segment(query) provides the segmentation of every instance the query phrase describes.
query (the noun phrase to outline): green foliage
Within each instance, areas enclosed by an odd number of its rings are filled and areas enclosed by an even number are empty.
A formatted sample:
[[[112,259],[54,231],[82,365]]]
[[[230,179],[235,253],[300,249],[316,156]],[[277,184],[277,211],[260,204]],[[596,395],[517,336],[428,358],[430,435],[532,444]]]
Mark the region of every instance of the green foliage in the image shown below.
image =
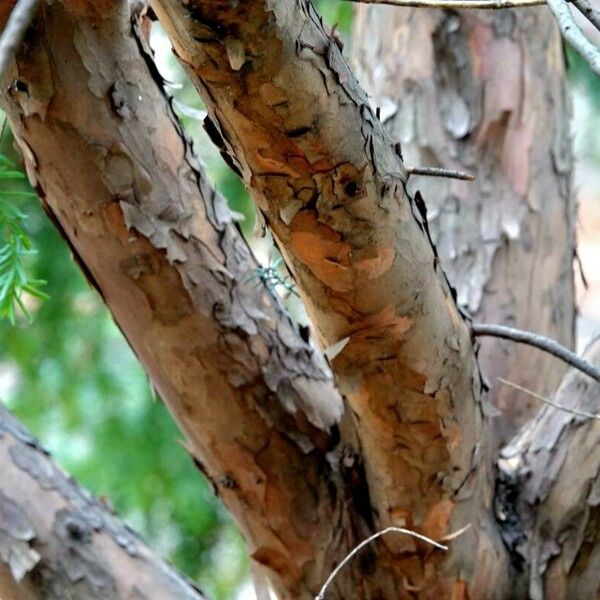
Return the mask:
[[[22,197],[27,198],[33,196],[32,192],[15,187],[15,183],[23,187],[25,183],[25,175],[5,156],[0,153],[0,319],[8,318],[13,325],[16,321],[17,312],[16,307],[20,308],[24,316],[30,321],[31,317],[22,297],[25,292],[36,298],[45,300],[48,296],[39,289],[45,284],[44,280],[31,278],[27,273],[24,263],[24,258],[33,253],[31,241],[25,228],[25,216],[10,200]]]
[[[325,22],[331,26],[335,25],[345,38],[350,37],[352,23],[353,9],[352,3],[344,0],[316,0],[314,3],[317,10]]]

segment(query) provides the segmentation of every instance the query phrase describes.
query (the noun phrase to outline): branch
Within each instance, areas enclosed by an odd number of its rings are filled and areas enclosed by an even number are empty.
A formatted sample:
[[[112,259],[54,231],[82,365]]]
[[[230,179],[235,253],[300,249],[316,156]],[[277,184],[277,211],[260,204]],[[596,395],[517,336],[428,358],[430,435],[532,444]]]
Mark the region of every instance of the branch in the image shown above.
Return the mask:
[[[386,5],[402,7],[427,8],[452,9],[498,9],[517,8],[535,6],[540,6],[546,4],[546,0],[345,0],[351,2],[373,5]]]
[[[521,330],[501,325],[487,324],[472,324],[471,328],[473,335],[477,337],[486,336],[496,337],[513,341],[529,345],[535,347],[551,354],[588,375],[595,380],[600,382],[600,368],[596,367],[555,341],[544,336]]]
[[[320,347],[339,349],[331,365],[355,417],[368,484],[369,506],[377,530],[396,523],[396,513],[407,523],[442,523],[440,529],[463,526],[467,514],[485,522],[491,517],[482,498],[491,482],[491,465],[475,447],[487,436],[488,423],[482,416],[478,371],[468,330],[460,315],[423,224],[423,205],[406,194],[407,170],[342,55],[339,46],[308,0],[247,0],[243,2],[188,0],[153,0],[152,7],[172,40],[174,49],[203,98],[209,115],[207,125],[218,145],[243,178],[273,232],[315,326]],[[395,598],[405,578],[414,578],[414,560],[423,576],[422,588],[425,595],[451,579],[445,568],[459,564],[448,557],[422,556],[412,539],[394,539],[394,551],[406,553],[407,561],[396,561],[387,571],[394,576],[385,589],[378,571],[359,584],[376,596]],[[502,557],[504,552],[491,523],[480,536]],[[475,574],[475,553],[460,568]],[[502,587],[502,576],[485,584]],[[343,596],[352,597],[352,587]]]
[[[419,175],[437,177],[450,178],[462,180],[473,181],[475,180],[475,176],[466,172],[446,169],[442,168],[426,167],[409,167],[406,172],[410,175]]]
[[[591,68],[596,74],[600,75],[600,50],[587,39],[575,21],[566,0],[547,0],[548,5],[555,17],[561,32],[566,41],[588,62]]]
[[[530,598],[536,600],[546,598],[549,590],[560,590],[563,598],[594,598],[598,589],[598,561],[600,557],[600,522],[598,518],[598,496],[600,489],[600,421],[586,416],[600,409],[600,385],[571,368],[553,398],[562,410],[543,409],[502,452],[498,464],[502,477],[499,484],[501,492],[497,499],[499,519],[504,523],[504,537],[513,549],[513,556],[522,558],[521,572]],[[583,356],[597,365],[600,358],[600,340],[596,339],[586,350]],[[584,421],[578,413],[585,413]]]
[[[0,598],[128,598],[133,597],[156,598],[175,598],[183,600],[201,600],[203,596],[197,588],[150,551],[141,539],[120,521],[107,505],[96,500],[62,471],[35,440],[0,403],[0,586]]]
[[[7,70],[19,47],[27,29],[35,15],[40,0],[19,0],[10,15],[7,23],[0,38],[0,80],[4,79]]]

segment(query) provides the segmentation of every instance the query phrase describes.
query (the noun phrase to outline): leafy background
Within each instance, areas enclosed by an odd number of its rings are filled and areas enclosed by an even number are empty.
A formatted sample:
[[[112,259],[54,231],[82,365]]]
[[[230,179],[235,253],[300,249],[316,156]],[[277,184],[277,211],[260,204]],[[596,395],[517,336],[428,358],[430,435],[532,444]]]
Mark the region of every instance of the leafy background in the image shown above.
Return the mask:
[[[5,129],[0,140],[0,186],[0,247],[8,248],[15,234],[9,223],[16,223],[20,247],[21,285],[30,285],[29,291],[43,290],[48,300],[29,294],[23,296],[24,307],[32,316],[32,324],[19,308],[14,319],[6,318],[0,322],[0,396],[14,413],[39,437],[62,466],[95,493],[109,498],[116,509],[159,552],[200,584],[214,599],[249,598],[248,563],[242,539],[226,513],[179,444],[177,429],[160,401],[154,398],[144,373],[95,291],[91,289],[72,261],[65,244],[45,216],[25,180],[19,177],[12,165],[20,165],[9,131]],[[227,197],[232,207],[246,216],[243,228],[265,263],[273,254],[267,243],[255,240],[254,232],[254,209],[240,181],[231,173],[211,147],[197,118],[202,104],[174,60],[164,33],[155,27],[152,40],[160,70],[168,80],[184,125],[193,137],[214,183]],[[598,123],[600,84],[577,56],[570,54],[572,78],[579,112]],[[317,3],[324,18],[347,37],[350,31],[352,7],[347,1],[323,0]],[[597,136],[581,135],[576,138],[586,161],[597,169],[600,158]],[[10,318],[13,304],[2,295],[2,254],[0,250],[0,314]],[[29,253],[29,237],[37,253]]]

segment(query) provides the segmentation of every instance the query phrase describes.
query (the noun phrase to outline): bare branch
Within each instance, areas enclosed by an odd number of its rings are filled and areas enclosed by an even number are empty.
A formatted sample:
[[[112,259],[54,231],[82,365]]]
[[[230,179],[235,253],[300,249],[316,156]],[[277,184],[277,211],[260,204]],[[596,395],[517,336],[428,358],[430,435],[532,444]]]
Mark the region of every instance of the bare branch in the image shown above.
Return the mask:
[[[427,8],[454,9],[500,9],[538,6],[546,4],[546,0],[345,0],[352,2],[375,5],[386,5],[404,7]]]
[[[599,31],[600,29],[600,11],[593,8],[591,4],[588,0],[569,0]]]
[[[428,167],[413,167],[411,168],[407,168],[407,173],[410,175],[419,175],[437,177],[450,178],[462,180],[473,181],[475,180],[475,176],[467,172],[451,170],[442,168]]]
[[[437,542],[428,537],[413,531],[403,528],[391,526],[376,533],[359,543],[339,564],[332,572],[327,579],[320,591],[314,600],[324,600],[326,592],[329,586],[343,567],[355,557],[360,550],[373,541],[389,533],[398,533],[405,534],[430,544],[442,550],[447,551],[448,547]],[[469,525],[454,534],[455,537],[471,526]]]
[[[496,379],[503,384],[525,393],[557,409],[577,416],[581,416],[587,418],[596,419],[600,420],[600,415],[562,406],[547,398],[529,389],[500,377]]]
[[[473,335],[477,337],[486,336],[496,337],[513,341],[529,345],[545,351],[553,355],[586,374],[595,380],[600,382],[600,369],[577,355],[554,340],[541,335],[505,326],[492,324],[472,324],[471,328]]]
[[[9,65],[20,45],[26,31],[34,16],[40,0],[20,0],[11,13],[8,21],[0,39],[0,80],[3,78]]]
[[[600,75],[600,50],[587,39],[575,21],[571,12],[565,0],[548,0],[547,3],[555,17],[561,32],[566,41],[587,61],[592,69],[596,74]]]

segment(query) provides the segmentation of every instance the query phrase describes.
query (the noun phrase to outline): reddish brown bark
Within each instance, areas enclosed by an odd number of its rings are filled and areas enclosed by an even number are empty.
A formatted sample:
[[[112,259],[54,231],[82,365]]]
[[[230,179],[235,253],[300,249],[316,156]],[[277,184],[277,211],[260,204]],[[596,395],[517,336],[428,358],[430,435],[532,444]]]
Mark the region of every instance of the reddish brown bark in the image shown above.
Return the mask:
[[[426,597],[465,589],[473,597],[500,597],[508,571],[503,563],[504,551],[491,520],[491,471],[486,449],[485,400],[467,326],[460,315],[427,233],[419,202],[405,193],[406,170],[342,57],[337,41],[324,29],[310,2],[254,0],[244,2],[156,0],[152,5],[206,103],[210,116],[208,126],[245,180],[275,236],[298,283],[323,346],[346,343],[332,363],[340,387],[352,408],[366,469],[376,526],[402,524],[438,538],[469,523],[476,523],[446,557],[405,538],[386,543],[395,554],[388,561],[393,578],[389,584],[384,578],[363,592],[365,596],[412,597],[411,585]]]

